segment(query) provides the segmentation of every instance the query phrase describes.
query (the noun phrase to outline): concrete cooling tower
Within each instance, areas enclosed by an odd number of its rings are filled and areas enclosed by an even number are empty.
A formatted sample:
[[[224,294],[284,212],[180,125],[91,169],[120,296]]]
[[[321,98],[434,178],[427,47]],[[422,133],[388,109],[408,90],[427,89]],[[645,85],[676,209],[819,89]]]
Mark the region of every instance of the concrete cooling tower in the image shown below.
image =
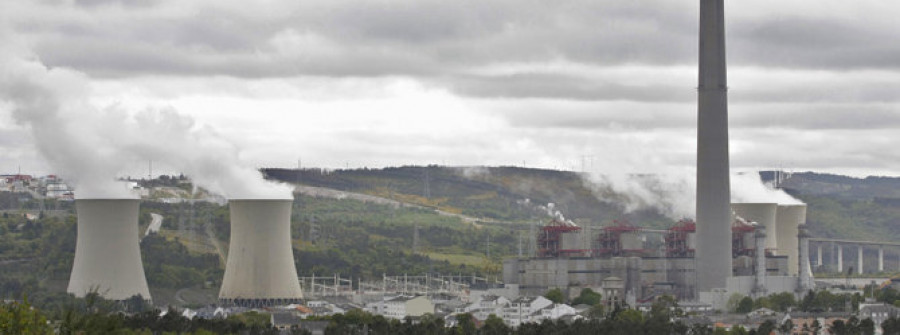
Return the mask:
[[[303,298],[295,266],[291,244],[290,231],[291,200],[243,200],[229,200],[231,220],[231,232],[229,249],[224,277],[218,298],[222,303],[253,307],[261,307],[294,303]]]
[[[79,199],[75,201],[77,216],[77,236],[74,262],[67,291],[79,297],[83,297],[88,293],[94,291],[104,298],[112,300],[124,300],[139,294],[148,301],[150,297],[140,254],[138,225],[139,199]]]
[[[784,255],[788,256],[788,275],[793,276],[798,276],[799,272],[799,242],[798,244],[799,225],[805,224],[806,218],[806,210],[807,208],[805,204],[799,204],[795,205],[779,205],[777,209],[777,222],[776,226],[777,238],[777,247],[779,255]]]
[[[768,233],[765,240],[765,249],[773,250],[777,250],[777,245],[776,226],[777,209],[778,205],[775,203],[732,203],[731,207],[736,215],[746,220],[755,222],[763,226]]]

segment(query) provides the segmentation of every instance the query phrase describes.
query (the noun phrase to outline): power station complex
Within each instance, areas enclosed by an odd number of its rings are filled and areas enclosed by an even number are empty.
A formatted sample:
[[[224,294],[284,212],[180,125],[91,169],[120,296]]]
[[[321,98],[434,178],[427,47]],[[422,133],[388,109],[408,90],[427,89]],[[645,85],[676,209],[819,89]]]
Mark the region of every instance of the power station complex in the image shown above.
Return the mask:
[[[777,292],[804,292],[812,286],[808,252],[808,236],[804,228],[806,205],[781,205],[770,203],[730,204],[728,116],[724,21],[724,0],[700,0],[696,223],[682,220],[665,231],[657,246],[648,246],[641,228],[617,223],[610,225],[595,233],[569,223],[556,221],[542,228],[536,242],[539,251],[532,258],[507,260],[504,264],[503,274],[505,282],[520,285],[521,289],[542,291],[548,288],[597,287],[608,296],[644,298],[660,293],[671,293],[683,299],[698,299],[721,307],[732,293],[759,295]],[[257,306],[294,301],[302,297],[295,270],[289,236],[290,202],[267,200],[236,200],[231,203],[232,233],[225,275],[219,297],[223,302]],[[111,200],[79,200],[77,204],[79,224],[76,257],[68,291],[80,296],[93,289],[109,298],[122,299],[138,293],[149,298],[137,246],[137,201]]]
[[[297,302],[303,297],[296,271],[290,237],[291,200],[254,200],[230,200],[231,238],[225,273],[219,295],[220,301],[226,304],[257,307],[285,304]],[[76,204],[78,227],[75,258],[67,291],[81,298],[92,291],[110,300],[125,300],[137,294],[150,301],[150,294],[144,272],[139,248],[138,231],[139,199],[77,199]]]
[[[682,299],[692,300],[702,293],[698,278],[703,275],[700,268],[698,224],[689,220],[682,220],[663,230],[646,229],[621,222],[615,222],[596,230],[578,226],[573,223],[555,220],[540,229],[535,240],[536,244],[535,255],[527,258],[507,259],[503,265],[503,281],[508,284],[518,284],[521,291],[540,294],[551,288],[569,289],[576,294],[582,288],[590,288],[624,300],[630,295],[637,301],[649,300],[661,294],[670,294]],[[806,205],[779,205],[775,203],[736,203],[731,205],[728,235],[723,239],[730,243],[728,276],[725,286],[709,291],[711,295],[705,299],[727,299],[731,293],[759,296],[782,292],[804,292],[813,287],[808,254],[803,258],[799,253],[801,245],[808,245],[808,235],[804,233]]]
[[[726,54],[725,49],[724,0],[700,0],[697,149],[696,222],[679,222],[665,232],[664,245],[658,253],[646,249],[639,238],[640,228],[618,224],[606,226],[600,234],[591,234],[571,224],[559,223],[544,227],[538,240],[539,251],[535,258],[507,260],[504,265],[504,280],[509,283],[519,283],[524,289],[565,288],[576,286],[598,286],[602,292],[629,295],[636,298],[652,296],[659,292],[671,293],[683,299],[695,298],[721,308],[730,294],[758,295],[780,292],[805,292],[812,287],[808,253],[808,235],[805,228],[806,205],[748,204],[731,204],[729,151]]]

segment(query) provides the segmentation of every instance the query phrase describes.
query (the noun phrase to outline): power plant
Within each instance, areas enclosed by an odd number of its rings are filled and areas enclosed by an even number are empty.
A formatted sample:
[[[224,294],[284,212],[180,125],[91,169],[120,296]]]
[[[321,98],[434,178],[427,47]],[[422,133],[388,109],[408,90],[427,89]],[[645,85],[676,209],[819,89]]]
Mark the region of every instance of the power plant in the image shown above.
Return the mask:
[[[219,295],[220,302],[242,306],[257,307],[297,303],[303,296],[296,271],[291,243],[290,222],[292,201],[277,199],[233,199],[229,201],[231,220],[231,235],[225,271]]]
[[[541,295],[549,288],[593,288],[621,301],[646,301],[662,294],[672,294],[681,299],[698,299],[721,307],[733,292],[756,296],[780,292],[804,292],[812,287],[808,250],[809,236],[805,229],[806,206],[769,203],[731,203],[727,87],[724,23],[724,0],[700,0],[697,147],[696,221],[682,220],[663,230],[646,229],[624,221],[614,221],[596,232],[563,220],[553,220],[535,233],[535,253],[526,258],[506,259],[503,265],[503,281],[508,284],[518,284],[522,292]],[[252,307],[265,307],[299,302],[303,297],[294,261],[290,227],[292,201],[288,199],[233,199],[229,201],[231,220],[231,235],[224,276],[218,299],[222,304]],[[75,259],[68,290],[80,297],[94,290],[109,299],[120,300],[139,294],[146,298],[150,297],[141,261],[137,232],[138,200],[85,199],[77,201],[78,235]]]
[[[230,244],[223,281],[220,289],[219,298],[222,303],[252,307],[280,305],[298,302],[303,296],[296,271],[290,237],[291,199],[275,200],[229,200],[231,220],[231,231]],[[78,230],[74,263],[67,291],[80,297],[92,292],[110,300],[124,300],[138,294],[149,301],[150,295],[140,255],[138,225],[139,199],[78,199],[76,205]]]
[[[124,300],[138,294],[147,300],[151,299],[141,259],[138,228],[139,200],[135,199],[79,199],[75,201],[77,216],[77,234],[75,256],[67,291],[79,297],[84,297],[87,293],[95,292],[106,299],[115,300]]]
[[[682,220],[663,230],[642,228],[623,221],[614,221],[594,232],[571,223],[554,219],[539,229],[535,254],[531,257],[504,260],[503,279],[506,284],[519,284],[520,290],[533,294],[540,294],[551,288],[569,289],[579,293],[581,288],[592,288],[599,292],[615,292],[620,300],[631,294],[636,302],[648,300],[660,294],[670,294],[682,299],[693,299],[702,292],[695,278],[699,275],[699,257],[697,224],[689,220]],[[798,247],[790,250],[768,247],[776,240],[794,246],[808,245],[809,236],[802,227],[806,209],[805,205],[778,205],[774,203],[736,203],[730,205],[734,214],[729,214],[729,230],[726,239],[732,248],[725,255],[729,260],[728,277],[723,288],[716,288],[708,299],[727,299],[732,292],[755,296],[783,292],[803,292],[812,287],[812,277],[791,275],[791,268],[809,268],[808,250],[805,259],[798,256]]]
[[[801,294],[813,287],[807,249],[810,237],[805,231],[806,206],[769,203],[731,204],[728,124],[727,79],[724,25],[724,0],[700,0],[697,149],[696,222],[683,220],[664,231],[658,247],[654,247],[641,228],[617,222],[608,225],[596,236],[566,236],[584,234],[584,230],[571,224],[552,223],[542,229],[536,257],[505,260],[503,273],[505,282],[519,284],[521,289],[537,293],[548,288],[592,287],[599,291],[612,293],[620,299],[650,299],[661,293],[673,294],[682,299],[698,299],[721,309],[732,293],[757,296],[781,292],[796,292]],[[579,241],[590,241],[575,245]]]

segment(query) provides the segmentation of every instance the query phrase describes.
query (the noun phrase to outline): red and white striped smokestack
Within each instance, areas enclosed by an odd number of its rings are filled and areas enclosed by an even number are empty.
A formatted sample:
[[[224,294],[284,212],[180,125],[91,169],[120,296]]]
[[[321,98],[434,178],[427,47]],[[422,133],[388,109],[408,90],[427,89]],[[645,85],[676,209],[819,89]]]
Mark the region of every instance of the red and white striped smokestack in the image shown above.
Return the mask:
[[[697,289],[701,292],[717,288],[725,288],[727,279],[732,275],[730,190],[726,69],[724,23],[724,0],[700,0],[699,52],[698,119],[697,148],[697,179],[696,218],[697,230],[696,265]]]

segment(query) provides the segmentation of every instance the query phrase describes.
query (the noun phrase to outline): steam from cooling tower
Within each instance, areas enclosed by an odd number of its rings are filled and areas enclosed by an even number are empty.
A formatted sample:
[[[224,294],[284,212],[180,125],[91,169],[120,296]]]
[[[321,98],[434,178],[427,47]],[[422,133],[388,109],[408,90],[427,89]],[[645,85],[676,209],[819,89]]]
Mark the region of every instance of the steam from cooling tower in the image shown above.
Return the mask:
[[[102,111],[93,109],[83,97],[87,95],[86,80],[82,74],[64,69],[48,69],[40,63],[3,54],[0,65],[0,98],[10,104],[13,119],[18,124],[29,128],[37,150],[59,174],[74,184],[80,196],[88,195],[97,198],[132,198],[123,184],[114,182],[115,173],[124,167],[119,152],[109,145],[110,139],[96,129],[108,125],[96,119],[112,118],[116,115],[107,115]]]
[[[661,214],[674,220],[686,218],[695,218],[696,175],[693,171],[674,169],[675,173],[654,173],[640,174],[612,173],[606,174],[599,172],[586,175],[583,180],[599,200],[616,205],[626,212],[632,212],[642,210],[654,210]],[[756,172],[731,173],[731,201],[737,203],[766,202],[784,204],[802,204],[802,202],[783,191],[763,182]]]
[[[90,101],[90,84],[83,73],[60,68],[49,69],[37,60],[18,57],[7,52],[0,55],[0,99],[10,107],[14,121],[29,130],[36,148],[54,171],[73,184],[78,198],[127,198],[134,197],[123,184],[114,180],[134,164],[142,164],[150,160],[160,162],[189,176],[199,185],[213,192],[231,198],[258,199],[287,199],[292,197],[289,188],[264,181],[255,168],[239,164],[239,148],[209,127],[197,124],[192,118],[180,114],[173,109],[150,109],[137,113],[131,113],[117,106],[99,107]]]
[[[775,188],[771,185],[764,183],[756,172],[748,172],[744,173],[733,173],[731,177],[732,199],[732,203],[759,203],[763,202],[776,203],[784,205],[799,204],[804,204],[801,200],[795,198],[782,190]]]
[[[591,174],[585,181],[587,185],[599,200],[617,205],[626,212],[651,209],[655,210],[659,213],[675,220],[694,217],[694,205],[695,191],[693,181],[695,177],[691,173],[677,174],[630,174],[618,173],[616,174]]]
[[[125,149],[142,157],[163,161],[184,171],[194,182],[215,193],[223,195],[228,198],[253,199],[292,199],[291,191],[287,186],[264,181],[259,171],[252,167],[239,164],[239,148],[208,126],[197,125],[192,118],[178,113],[172,109],[156,111],[146,111],[137,114],[134,119],[133,135],[122,140],[132,139],[125,145]],[[154,141],[140,140],[155,137]]]

